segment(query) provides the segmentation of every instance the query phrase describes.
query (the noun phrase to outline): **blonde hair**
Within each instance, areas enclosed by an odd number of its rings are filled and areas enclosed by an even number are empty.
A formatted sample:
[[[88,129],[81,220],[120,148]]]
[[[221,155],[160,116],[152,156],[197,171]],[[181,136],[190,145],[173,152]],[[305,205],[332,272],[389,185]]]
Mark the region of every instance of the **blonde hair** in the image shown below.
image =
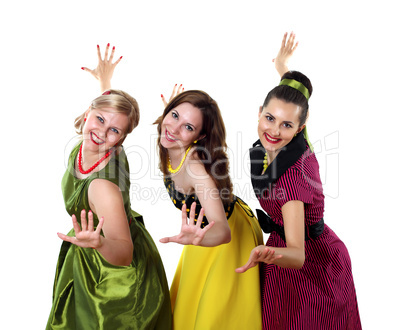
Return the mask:
[[[106,91],[100,96],[94,99],[91,104],[90,111],[94,109],[101,109],[105,111],[111,111],[107,108],[112,108],[116,110],[112,112],[121,113],[127,115],[128,119],[128,123],[127,128],[124,133],[124,137],[119,144],[121,144],[124,140],[127,135],[132,132],[134,128],[138,125],[140,117],[139,108],[137,101],[131,96],[127,93],[120,90],[111,89]],[[76,118],[74,124],[77,134],[82,135],[82,132],[84,124],[84,120],[86,116],[86,112]]]

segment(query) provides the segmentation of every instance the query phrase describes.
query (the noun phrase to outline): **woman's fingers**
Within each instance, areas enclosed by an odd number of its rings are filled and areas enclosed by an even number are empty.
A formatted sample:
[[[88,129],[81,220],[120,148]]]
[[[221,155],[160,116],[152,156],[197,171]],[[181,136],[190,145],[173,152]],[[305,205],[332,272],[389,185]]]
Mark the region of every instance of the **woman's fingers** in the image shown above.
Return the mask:
[[[81,229],[79,225],[75,215],[72,215],[72,221],[74,230],[76,234],[81,232]]]
[[[97,49],[98,61],[101,62],[102,60],[100,49],[100,47],[101,46],[97,45]]]
[[[84,208],[81,212],[81,227],[82,231],[87,231],[88,229],[87,219],[86,216],[86,211]]]
[[[112,62],[114,56],[115,50],[115,46],[113,46],[112,49],[110,56],[108,60],[110,62]]]
[[[201,226],[204,214],[204,210],[202,207],[201,209],[196,222],[196,225],[199,229]]]
[[[93,215],[92,211],[90,210],[89,209],[88,216],[88,221],[87,230],[92,231],[94,230]]]
[[[287,37],[287,33],[286,31],[282,40],[281,49],[284,49],[286,45]]]
[[[167,104],[167,103],[163,95],[164,94],[161,94],[161,98],[165,108],[166,108]]]
[[[182,226],[188,225],[187,224],[187,208],[186,204],[183,204],[182,209]]]
[[[105,49],[104,60],[107,61],[108,59],[108,55],[110,44],[111,43],[108,43]]]
[[[190,209],[190,224],[193,223],[194,223],[195,218],[196,202],[193,202]]]
[[[96,228],[95,233],[99,235],[100,235],[100,233],[102,229],[104,222],[104,217],[101,217],[99,220],[98,226]]]
[[[123,56],[120,56],[118,60],[113,64],[115,66],[120,62]]]

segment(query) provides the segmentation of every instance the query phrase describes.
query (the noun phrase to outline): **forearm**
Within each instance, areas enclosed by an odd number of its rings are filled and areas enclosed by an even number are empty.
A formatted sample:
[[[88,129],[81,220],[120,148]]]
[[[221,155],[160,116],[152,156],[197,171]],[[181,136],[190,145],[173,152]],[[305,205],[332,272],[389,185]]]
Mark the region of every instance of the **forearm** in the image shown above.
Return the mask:
[[[283,248],[273,247],[269,246],[270,249],[274,250],[276,255],[281,255],[283,256],[279,259],[275,260],[273,263],[280,267],[285,268],[299,269],[303,266],[305,258],[305,253],[304,248],[290,247]]]
[[[214,225],[205,235],[202,241],[201,242],[200,246],[208,247],[212,247],[220,245],[229,243],[231,240],[231,232],[229,227],[227,223],[226,224],[222,223],[214,223]]]
[[[133,246],[132,242],[127,241],[123,240],[113,240],[106,238],[102,236],[101,239],[101,243],[99,247],[96,247],[96,250],[111,264],[119,266],[128,266],[132,262],[133,250]]]
[[[111,89],[111,80],[105,79],[101,79],[99,80],[100,84],[100,88],[101,92],[102,93],[107,90]]]
[[[287,65],[280,63],[277,64],[277,63],[276,62],[275,67],[280,77],[282,77],[285,73],[289,71],[289,69]]]

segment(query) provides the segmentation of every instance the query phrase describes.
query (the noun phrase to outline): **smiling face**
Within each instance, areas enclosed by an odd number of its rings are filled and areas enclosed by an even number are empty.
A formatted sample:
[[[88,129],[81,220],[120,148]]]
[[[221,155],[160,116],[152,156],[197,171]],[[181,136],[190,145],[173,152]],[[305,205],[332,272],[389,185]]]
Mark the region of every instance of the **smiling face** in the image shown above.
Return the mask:
[[[279,151],[291,141],[295,135],[301,131],[306,126],[299,127],[301,108],[294,104],[285,102],[276,98],[272,98],[265,108],[260,109],[259,116],[258,133],[261,143],[271,157],[275,157]]]
[[[161,145],[167,149],[176,148],[186,148],[196,140],[199,138],[202,128],[203,119],[201,111],[198,108],[187,102],[184,102],[169,111],[164,118],[161,125]]]
[[[111,148],[120,142],[125,137],[125,133],[127,129],[127,115],[118,112],[113,108],[98,109],[87,110],[85,124],[83,128],[84,150],[101,153],[107,152]]]

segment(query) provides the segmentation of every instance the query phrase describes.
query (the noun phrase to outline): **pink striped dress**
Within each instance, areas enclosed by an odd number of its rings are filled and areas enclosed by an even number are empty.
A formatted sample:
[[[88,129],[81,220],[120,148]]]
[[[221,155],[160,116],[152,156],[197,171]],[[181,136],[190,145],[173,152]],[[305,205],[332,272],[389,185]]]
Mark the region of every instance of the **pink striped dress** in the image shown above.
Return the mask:
[[[288,269],[262,263],[261,274],[263,329],[361,329],[361,326],[349,254],[345,245],[327,225],[323,224],[321,228],[322,233],[318,237],[305,239],[305,263],[301,269]],[[261,206],[279,229],[283,228],[283,221],[281,209],[286,202],[293,200],[298,200],[304,202],[306,230],[323,220],[324,206],[324,198],[317,159],[301,138],[299,133],[298,140],[299,146],[292,145],[284,152],[275,165],[275,170],[269,169],[267,178],[260,177],[259,188],[262,181],[268,184],[270,189],[256,191],[257,185],[253,184]],[[286,247],[286,243],[277,232],[273,231],[265,245],[273,247]],[[257,173],[254,173],[254,182],[258,177],[259,165],[257,165]]]

